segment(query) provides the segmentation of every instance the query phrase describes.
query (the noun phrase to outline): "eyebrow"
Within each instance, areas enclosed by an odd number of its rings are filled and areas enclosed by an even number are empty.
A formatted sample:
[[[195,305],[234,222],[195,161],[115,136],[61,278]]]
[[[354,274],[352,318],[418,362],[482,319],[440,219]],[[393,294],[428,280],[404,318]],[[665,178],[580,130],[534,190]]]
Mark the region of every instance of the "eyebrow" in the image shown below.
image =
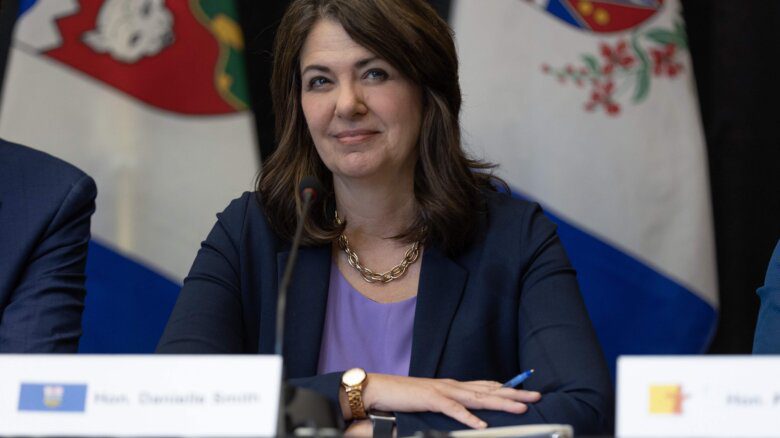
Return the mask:
[[[311,70],[320,71],[328,74],[331,70],[327,67],[322,65],[315,64],[306,66],[301,73],[302,76]],[[355,68],[361,68],[374,61],[381,59],[377,56],[370,56],[372,57],[365,58],[358,61],[354,64]]]

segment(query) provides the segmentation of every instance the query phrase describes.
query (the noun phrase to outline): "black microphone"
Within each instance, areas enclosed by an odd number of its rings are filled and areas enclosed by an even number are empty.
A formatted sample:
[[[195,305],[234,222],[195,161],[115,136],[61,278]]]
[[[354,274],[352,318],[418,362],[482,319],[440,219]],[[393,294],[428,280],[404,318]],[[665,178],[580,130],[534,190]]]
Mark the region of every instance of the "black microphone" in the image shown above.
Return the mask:
[[[277,435],[282,436],[292,435],[295,430],[304,427],[314,431],[314,436],[335,436],[343,427],[343,421],[330,402],[323,396],[311,390],[292,386],[283,381]],[[309,212],[310,207],[322,196],[323,188],[315,176],[306,176],[300,181],[299,192],[302,202],[302,207],[283,276],[278,289],[276,321],[275,354],[282,356],[283,351],[284,329],[287,293],[296,261],[304,224]],[[283,365],[283,375],[286,374]]]
[[[308,199],[310,199],[312,203],[316,203],[317,199],[323,191],[323,188],[321,184],[318,179],[314,176],[309,175],[302,178],[301,182],[299,186],[299,192],[304,202]],[[302,212],[304,218],[307,213],[304,206],[303,213]]]
[[[316,201],[323,191],[322,186],[316,177],[312,176],[305,176],[301,181],[299,187],[299,193],[303,203],[291,247],[289,257],[286,264],[284,273],[278,289],[276,321],[275,354],[282,356],[287,292],[292,275],[293,270],[296,263],[298,248],[299,248],[304,224],[310,208]]]

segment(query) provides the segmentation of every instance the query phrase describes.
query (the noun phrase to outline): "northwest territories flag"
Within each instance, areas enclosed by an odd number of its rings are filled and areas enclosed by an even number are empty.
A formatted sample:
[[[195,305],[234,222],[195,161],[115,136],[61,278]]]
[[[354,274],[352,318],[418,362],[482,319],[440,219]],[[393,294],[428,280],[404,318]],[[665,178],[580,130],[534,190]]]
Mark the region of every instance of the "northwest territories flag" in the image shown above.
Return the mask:
[[[214,213],[222,210],[228,201],[252,186],[257,160],[251,113],[247,109],[247,91],[242,54],[243,42],[232,1],[206,0],[173,1],[153,0],[28,0],[20,2],[0,107],[0,137],[38,148],[75,164],[95,178],[98,188],[97,209],[92,221],[93,243],[89,249],[87,284],[88,291],[81,350],[87,352],[147,352],[153,349],[200,243],[214,222]]]
[[[693,76],[679,1],[673,0],[501,0],[481,1],[453,1],[451,17],[459,49],[464,100],[464,140],[473,152],[501,165],[499,172],[519,195],[539,201],[558,224],[561,237],[575,268],[588,309],[611,366],[618,354],[698,353],[707,347],[716,322],[718,303],[711,211],[705,147],[698,113]]]

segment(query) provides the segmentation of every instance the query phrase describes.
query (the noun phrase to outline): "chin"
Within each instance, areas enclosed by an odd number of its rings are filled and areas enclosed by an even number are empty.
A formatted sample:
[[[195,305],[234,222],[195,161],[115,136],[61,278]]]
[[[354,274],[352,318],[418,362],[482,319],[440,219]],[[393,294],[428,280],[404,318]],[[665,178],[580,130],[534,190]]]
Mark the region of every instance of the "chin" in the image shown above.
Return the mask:
[[[336,173],[340,176],[345,178],[354,179],[365,179],[370,178],[376,175],[378,173],[373,169],[342,169]]]
[[[347,178],[368,178],[375,175],[379,172],[381,166],[371,161],[363,160],[356,160],[351,162],[349,161],[341,163],[335,173]]]

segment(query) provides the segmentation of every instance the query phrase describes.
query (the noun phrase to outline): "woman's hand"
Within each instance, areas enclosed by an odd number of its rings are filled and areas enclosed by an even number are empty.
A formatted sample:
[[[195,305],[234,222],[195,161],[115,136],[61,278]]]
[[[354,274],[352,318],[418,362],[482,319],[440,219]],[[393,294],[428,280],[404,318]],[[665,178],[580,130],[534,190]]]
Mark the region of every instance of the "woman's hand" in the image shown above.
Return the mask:
[[[539,392],[502,388],[501,383],[490,381],[474,381],[464,382],[448,379],[435,379],[406,377],[372,373],[368,375],[363,392],[363,401],[367,410],[374,409],[395,412],[438,412],[448,416],[472,428],[479,429],[487,427],[486,423],[471,413],[468,409],[486,409],[521,414],[527,411],[527,403],[537,402],[541,397]],[[348,403],[345,412],[349,412]]]
[[[357,437],[371,437],[373,434],[373,426],[371,420],[359,420],[354,422],[348,427],[344,433],[344,437],[348,438]]]

